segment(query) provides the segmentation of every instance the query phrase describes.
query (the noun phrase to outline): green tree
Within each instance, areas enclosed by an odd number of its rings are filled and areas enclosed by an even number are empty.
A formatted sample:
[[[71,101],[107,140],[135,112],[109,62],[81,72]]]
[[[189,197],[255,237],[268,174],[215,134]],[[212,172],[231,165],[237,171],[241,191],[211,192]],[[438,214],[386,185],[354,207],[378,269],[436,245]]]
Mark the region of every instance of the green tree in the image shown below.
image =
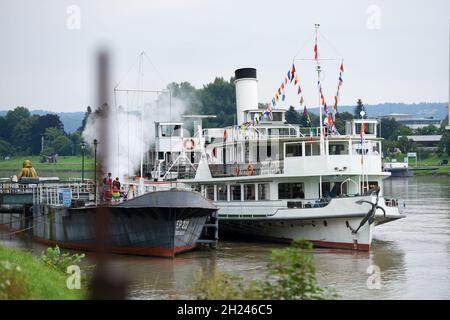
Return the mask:
[[[31,133],[32,134],[31,149],[32,154],[39,154],[41,150],[41,138],[43,134],[45,134],[46,129],[52,127],[57,128],[63,130],[63,125],[58,115],[54,114],[45,114],[47,115],[40,116],[37,121],[33,123]]]
[[[449,123],[448,120],[449,116],[447,115],[442,121],[439,128],[439,132],[442,134],[444,134],[446,131],[446,127],[447,127]]]
[[[29,154],[31,151],[32,135],[32,131],[31,129],[36,120],[37,120],[38,116],[33,116],[25,119],[19,122],[14,126],[11,137],[12,142],[16,149],[20,154]]]
[[[45,132],[45,138],[48,149],[44,150],[47,152],[53,151],[59,155],[67,156],[73,154],[73,143],[70,138],[66,136],[66,135],[62,129],[53,127],[48,127]]]
[[[446,155],[450,156],[450,131],[446,130],[448,131],[444,132],[440,141],[440,146],[439,146],[443,153],[448,154]]]
[[[26,108],[22,106],[19,106],[12,110],[9,110],[6,115],[5,118],[9,124],[13,126],[17,124],[19,122],[25,120],[25,119],[30,117],[30,111]]]
[[[393,131],[389,138],[392,140],[398,140],[398,137],[401,136],[407,136],[414,135],[414,133],[412,129],[408,127],[401,125],[400,125],[397,129]]]
[[[335,114],[335,118],[334,123],[337,130],[340,134],[345,134],[346,124],[347,121],[351,121],[353,119],[353,115],[351,113],[347,112],[338,112]]]
[[[20,106],[21,107],[16,107],[15,109],[11,110],[8,111],[5,117],[5,127],[2,127],[2,131],[5,130],[3,134],[4,136],[3,138],[7,141],[12,142],[13,135],[13,131],[15,127],[15,126],[24,121],[30,117],[30,113],[28,109],[24,107]]]
[[[405,136],[401,136],[398,140],[398,147],[402,152],[403,153],[412,152],[416,150],[417,148],[417,146],[415,142],[409,139]]]
[[[11,144],[6,141],[0,139],[0,157],[5,158],[3,157],[10,156],[11,156],[15,154],[15,149]]]
[[[422,128],[418,128],[416,131],[416,134],[421,135],[435,135],[439,133],[439,128],[434,125],[431,125],[431,124],[427,126]]]
[[[81,155],[81,147],[80,145],[83,139],[80,131],[75,131],[68,136],[71,141],[72,141],[73,147],[73,155]]]
[[[0,139],[7,140],[9,140],[10,134],[7,129],[7,121],[5,117],[1,116],[0,117]]]
[[[360,119],[361,117],[360,113],[361,111],[365,111],[365,107],[361,99],[358,99],[357,104],[354,111],[355,117],[356,119]],[[366,118],[367,118],[367,114],[363,117]]]
[[[382,118],[380,122],[380,125],[381,137],[385,139],[390,139],[392,138],[392,134],[402,125],[394,119],[392,118]]]
[[[83,118],[81,126],[76,131],[83,132],[86,126],[87,122],[88,119],[92,112],[92,110],[90,106],[88,106],[85,113],[84,118]]]
[[[233,125],[235,123],[236,113],[236,101],[234,81],[232,77],[229,82],[221,78],[216,77],[213,82],[203,86],[203,88],[197,91],[197,95],[199,102],[198,109],[194,111],[200,114],[209,115],[216,115],[217,117],[213,119],[207,119],[204,121],[205,127],[220,127]]]
[[[292,124],[301,124],[302,122],[302,117],[299,112],[297,112],[293,106],[290,106],[288,110],[286,111],[285,116],[287,123]]]
[[[67,156],[72,154],[73,150],[73,144],[71,140],[66,136],[65,135],[61,135],[54,140],[51,145],[54,149],[55,151],[58,155]]]

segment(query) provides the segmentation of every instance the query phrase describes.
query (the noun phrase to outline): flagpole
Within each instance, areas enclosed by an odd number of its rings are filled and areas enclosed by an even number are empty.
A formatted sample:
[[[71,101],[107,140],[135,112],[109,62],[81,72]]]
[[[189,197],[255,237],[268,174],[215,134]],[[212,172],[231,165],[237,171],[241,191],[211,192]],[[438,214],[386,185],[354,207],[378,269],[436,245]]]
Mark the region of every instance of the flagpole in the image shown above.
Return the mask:
[[[324,151],[323,144],[324,140],[323,139],[323,119],[321,102],[320,81],[320,77],[321,69],[320,62],[318,58],[318,50],[317,43],[318,29],[320,26],[320,24],[315,24],[315,29],[316,27],[315,34],[315,48],[316,52],[315,54],[316,66],[318,78],[318,87],[319,93],[318,91],[318,96],[319,116],[320,136],[320,155],[323,155]]]
[[[315,56],[316,64],[318,79],[318,99],[319,115],[320,137],[320,155],[324,155],[324,149],[323,142],[324,144],[323,135],[323,128],[322,109],[321,102],[320,81],[320,74],[321,70],[320,63],[318,57],[317,36],[318,38],[318,29],[320,26],[320,24],[315,24]],[[319,198],[322,198],[322,178],[320,175],[319,188]]]

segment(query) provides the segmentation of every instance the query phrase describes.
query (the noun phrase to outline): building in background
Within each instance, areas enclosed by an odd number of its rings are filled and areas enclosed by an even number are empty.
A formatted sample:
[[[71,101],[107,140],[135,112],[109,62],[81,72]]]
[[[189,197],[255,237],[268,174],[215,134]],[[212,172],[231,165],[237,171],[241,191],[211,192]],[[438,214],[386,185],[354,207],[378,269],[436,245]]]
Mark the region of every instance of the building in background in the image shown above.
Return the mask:
[[[393,113],[381,117],[381,118],[388,119],[393,119],[400,123],[401,124],[410,128],[414,130],[417,129],[426,127],[430,125],[433,125],[439,128],[441,124],[442,120],[433,118],[433,117],[422,118],[414,117],[413,115],[407,114],[403,114]]]
[[[416,143],[418,148],[422,150],[436,151],[437,150],[442,137],[442,135],[411,135],[409,136],[405,136],[408,140],[412,140]],[[397,137],[400,139],[402,136]]]

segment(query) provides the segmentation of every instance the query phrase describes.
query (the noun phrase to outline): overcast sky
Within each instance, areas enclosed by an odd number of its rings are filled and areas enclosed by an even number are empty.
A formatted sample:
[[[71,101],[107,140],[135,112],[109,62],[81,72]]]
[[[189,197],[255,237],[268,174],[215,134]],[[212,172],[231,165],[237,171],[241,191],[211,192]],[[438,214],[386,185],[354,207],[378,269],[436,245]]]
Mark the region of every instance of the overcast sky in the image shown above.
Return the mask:
[[[343,55],[345,68],[341,103],[345,105],[354,104],[358,98],[369,104],[388,102],[448,102],[449,88],[449,35],[450,1],[360,1],[316,1],[172,0],[88,0],[84,1],[44,0],[1,0],[0,5],[0,111],[21,105],[34,109],[45,109],[55,111],[84,111],[87,105],[95,106],[94,53],[99,44],[107,44],[112,53],[113,70],[110,89],[127,73],[141,51],[145,51],[163,77],[157,77],[157,72],[144,62],[146,88],[162,88],[162,83],[188,81],[198,88],[211,81],[217,76],[230,78],[238,67],[254,67],[258,69],[260,102],[269,102],[278,88],[297,53],[297,58],[313,58],[314,23],[320,23],[319,51],[322,57],[337,59],[325,61],[323,79],[326,96],[331,103],[336,89],[340,59]],[[317,102],[316,77],[311,60],[297,60],[296,65],[305,94],[306,103],[312,106]],[[123,80],[124,86],[131,87],[135,76],[131,74]],[[296,103],[296,92],[287,91],[288,103]]]

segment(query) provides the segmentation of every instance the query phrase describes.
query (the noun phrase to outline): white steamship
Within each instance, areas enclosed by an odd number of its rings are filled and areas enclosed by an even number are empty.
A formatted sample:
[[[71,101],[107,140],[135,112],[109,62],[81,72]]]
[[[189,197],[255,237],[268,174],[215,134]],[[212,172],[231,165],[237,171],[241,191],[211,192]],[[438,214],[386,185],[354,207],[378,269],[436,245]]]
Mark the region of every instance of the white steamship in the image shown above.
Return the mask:
[[[270,117],[263,117],[264,110],[258,108],[257,79],[255,68],[236,69],[235,79],[237,110],[237,123],[253,123],[247,127],[239,125],[222,128],[202,129],[200,116],[194,116],[195,136],[184,137],[183,122],[156,122],[156,141],[152,174],[155,184],[176,180],[194,188],[216,204],[219,209],[219,229],[221,234],[230,234],[234,237],[241,236],[264,240],[289,242],[296,238],[309,240],[319,247],[344,248],[363,250],[370,250],[374,226],[404,217],[395,199],[389,199],[384,196],[382,180],[389,177],[390,173],[382,171],[381,147],[382,139],[377,136],[377,120],[357,119],[347,123],[345,134],[324,135],[322,126],[312,129],[286,123],[284,109],[272,109]],[[365,127],[364,139],[361,139],[360,129]]]

